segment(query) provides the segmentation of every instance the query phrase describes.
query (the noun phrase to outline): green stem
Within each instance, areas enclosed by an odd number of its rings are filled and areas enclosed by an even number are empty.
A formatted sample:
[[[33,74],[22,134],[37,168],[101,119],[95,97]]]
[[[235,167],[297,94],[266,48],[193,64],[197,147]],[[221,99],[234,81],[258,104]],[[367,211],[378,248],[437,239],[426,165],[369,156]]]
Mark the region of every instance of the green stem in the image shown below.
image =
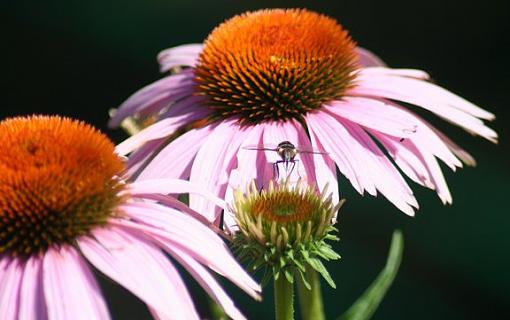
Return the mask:
[[[294,289],[293,284],[288,281],[282,274],[276,279],[274,281],[274,287],[275,309],[275,320],[294,320]]]
[[[320,280],[321,280],[320,275],[316,271],[309,267],[307,267],[306,273],[308,276],[308,280],[311,287],[311,291],[306,287],[301,279],[298,280],[298,292],[302,317],[303,320],[325,320],[322,298]]]

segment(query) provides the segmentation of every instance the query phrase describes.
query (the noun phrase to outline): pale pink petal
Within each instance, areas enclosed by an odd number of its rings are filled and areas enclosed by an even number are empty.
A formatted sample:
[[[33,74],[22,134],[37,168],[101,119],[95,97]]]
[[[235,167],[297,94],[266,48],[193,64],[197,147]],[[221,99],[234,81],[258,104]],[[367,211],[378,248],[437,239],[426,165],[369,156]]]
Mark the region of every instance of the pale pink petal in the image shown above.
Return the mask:
[[[211,124],[202,128],[190,130],[177,138],[171,142],[160,151],[156,155],[140,174],[137,180],[143,180],[157,178],[178,178],[185,179],[189,178],[193,161],[199,149],[213,129]]]
[[[175,179],[150,179],[148,180],[143,180],[130,183],[126,192],[134,197],[150,194],[162,194],[162,195],[187,193],[197,195],[207,201],[222,208],[227,207],[224,201],[213,194],[207,189],[202,186],[185,180]]]
[[[264,125],[258,124],[251,127],[244,139],[237,153],[237,168],[231,171],[228,184],[225,193],[225,199],[226,203],[233,203],[234,190],[240,188],[244,190],[251,181],[255,181],[256,185],[260,187],[264,182],[264,176],[265,168],[270,166],[263,151],[246,149],[248,145],[250,148],[257,147],[263,148],[263,142],[262,138],[264,129]],[[224,226],[228,231],[233,232],[237,229],[233,213],[228,210],[224,210]]]
[[[168,138],[159,138],[161,139],[152,140],[147,142],[133,152],[127,159],[126,164],[127,168],[125,176],[126,176],[133,180],[137,178],[148,163],[148,160],[152,158],[154,154],[158,154],[158,150],[162,149]]]
[[[202,50],[203,44],[185,44],[187,45],[182,45],[163,50],[158,54],[157,59],[160,65],[160,71],[165,72],[175,67],[184,66],[195,66],[199,55]]]
[[[91,271],[83,259],[74,248],[67,246],[63,246],[59,249],[51,248],[45,253],[43,264],[43,284],[46,304],[48,312],[48,318],[54,320],[83,319],[110,319],[108,309],[103,298],[99,287]]]
[[[338,203],[339,199],[339,188],[337,178],[337,173],[335,164],[329,155],[313,154],[315,167],[315,171],[317,184],[321,192],[327,185],[329,191],[332,195],[333,203]],[[327,152],[314,132],[310,129],[311,146],[316,150],[323,152]],[[334,217],[334,221],[336,222],[337,212]]]
[[[342,125],[346,127],[349,132],[364,150],[360,152],[359,156],[364,156],[365,160],[361,160],[367,167],[373,181],[377,189],[391,202],[398,208],[410,216],[414,216],[414,207],[418,208],[418,204],[413,195],[412,191],[403,178],[393,165],[379,148],[368,134],[360,126],[348,121],[343,121]]]
[[[357,76],[357,86],[350,90],[348,95],[358,95],[379,98],[385,98],[402,101],[422,107],[432,112],[448,121],[461,127],[471,133],[479,135],[491,141],[497,141],[497,134],[491,129],[485,126],[483,122],[479,118],[492,120],[494,115],[447,91],[431,83],[410,78],[393,76]]]
[[[379,190],[386,198],[406,214],[413,215],[414,213],[412,206],[418,206],[412,192],[398,172],[382,152],[366,133],[366,132],[357,125],[347,120],[340,121],[325,113],[321,113],[316,115],[314,120],[310,121],[311,116],[307,114],[307,122],[312,123],[309,127],[315,133],[323,145],[338,165],[337,158],[348,163],[355,168],[356,178],[363,182],[362,186],[366,189],[373,192],[371,194],[375,195],[375,189]],[[342,173],[342,168],[338,167]],[[366,187],[369,186],[371,190]]]
[[[129,228],[134,231],[143,232],[158,239],[164,247],[177,247],[193,258],[227,278],[249,294],[255,298],[259,298],[260,286],[250,278],[250,277],[236,261],[229,249],[221,239],[213,232],[204,225],[196,220],[180,212],[162,206],[154,203],[131,203],[120,207],[120,209],[131,217],[140,221],[147,221],[147,226],[140,223],[135,223],[127,220],[119,219],[114,219],[110,220],[110,224],[120,225]]]
[[[98,229],[93,232],[93,237],[82,237],[79,241],[79,247],[89,262],[100,271],[127,289],[167,319],[198,319],[193,303],[180,276],[173,266],[160,250],[153,244],[146,240],[144,236],[140,234],[136,235],[118,228],[112,227],[108,229]]]
[[[470,166],[476,166],[476,161],[473,156],[463,149],[441,132],[432,126],[429,126],[431,130],[433,130],[440,139],[445,143],[455,156],[456,156],[463,162],[467,165]]]
[[[385,102],[361,97],[345,97],[344,99],[330,102],[324,109],[331,113],[366,127],[371,128],[389,135],[401,138],[409,137],[416,133],[419,122],[411,114],[403,112],[399,109]]]
[[[198,115],[192,112],[191,112],[177,116],[163,119],[144,129],[133,136],[123,141],[123,142],[116,146],[116,153],[120,155],[125,155],[140,147],[144,144],[149,141],[165,138],[174,133],[180,128],[197,119]]]
[[[0,258],[0,319],[5,320],[14,320],[18,319],[18,310],[20,302],[19,299],[19,294],[21,287],[24,265],[20,260],[8,258],[4,256]]]
[[[139,90],[130,96],[124,103],[120,105],[113,116],[109,121],[109,127],[117,127],[126,117],[131,116],[141,111],[145,108],[151,107],[155,103],[161,99],[165,100],[167,104],[179,96],[184,92],[191,92],[193,87],[193,72],[187,70],[178,74],[168,76],[149,85]]]
[[[400,69],[402,68],[397,69],[384,67],[369,67],[367,68],[360,69],[357,75],[366,77],[377,76],[394,76],[407,77],[414,78],[422,80],[430,80],[430,75],[424,71],[415,69]]]
[[[228,176],[230,172],[234,167],[236,161],[234,151],[237,152],[240,142],[238,135],[242,134],[233,120],[218,123],[218,125],[204,141],[198,152],[191,168],[190,181],[210,191],[215,195],[223,198],[228,180]],[[189,202],[190,208],[202,214],[212,221],[217,220],[219,211],[214,208],[213,204],[202,197],[190,194]]]
[[[326,151],[336,164],[341,172],[351,183],[356,190],[362,195],[365,189],[370,194],[375,195],[376,191],[373,183],[368,177],[365,165],[357,159],[352,143],[353,138],[348,134],[347,130],[340,125],[338,121],[328,114],[322,112],[320,113],[309,113],[306,117],[306,122],[309,129],[321,143]]]
[[[414,147],[414,145],[410,145],[407,143],[403,143],[404,141],[397,138],[386,135],[374,130],[370,130],[370,132],[384,147],[399,167],[410,179],[423,186],[425,186],[431,189],[437,189],[433,182],[427,166],[423,161],[418,151]]]
[[[47,309],[45,302],[43,286],[43,259],[36,256],[33,256],[28,259],[25,266],[20,294],[20,298],[19,319],[28,320],[43,320],[48,319]]]
[[[386,64],[376,55],[370,51],[366,49],[357,46],[356,51],[359,57],[360,63],[362,66],[367,67],[386,66]]]
[[[168,250],[172,257],[180,263],[193,277],[198,283],[209,295],[212,298],[221,306],[229,317],[235,320],[240,319],[246,319],[236,307],[233,301],[218,283],[214,277],[199,263],[194,259],[185,253],[185,251],[181,250],[174,246],[168,246]]]
[[[462,164],[452,152],[450,147],[445,143],[447,142],[436,133],[439,131],[415,113],[389,100],[382,100],[386,105],[390,105],[397,109],[402,113],[407,114],[415,119],[413,120],[418,123],[416,131],[408,136],[408,139],[412,140],[416,145],[420,145],[429,152],[440,159],[454,171],[456,170],[456,167],[462,167]]]

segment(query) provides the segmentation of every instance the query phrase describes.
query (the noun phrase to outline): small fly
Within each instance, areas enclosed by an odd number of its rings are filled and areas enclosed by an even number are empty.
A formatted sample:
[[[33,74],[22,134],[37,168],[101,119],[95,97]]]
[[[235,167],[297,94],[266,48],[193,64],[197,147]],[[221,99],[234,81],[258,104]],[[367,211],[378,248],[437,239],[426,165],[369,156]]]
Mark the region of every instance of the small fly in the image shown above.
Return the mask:
[[[242,148],[249,150],[258,150],[275,151],[279,155],[281,159],[273,163],[273,175],[275,179],[279,179],[279,164],[282,164],[284,166],[287,176],[288,177],[292,172],[295,168],[299,160],[295,159],[296,155],[300,153],[303,154],[307,153],[310,154],[328,154],[327,152],[323,152],[315,150],[310,150],[298,148],[293,144],[289,141],[281,141],[276,147],[258,146],[247,146]]]

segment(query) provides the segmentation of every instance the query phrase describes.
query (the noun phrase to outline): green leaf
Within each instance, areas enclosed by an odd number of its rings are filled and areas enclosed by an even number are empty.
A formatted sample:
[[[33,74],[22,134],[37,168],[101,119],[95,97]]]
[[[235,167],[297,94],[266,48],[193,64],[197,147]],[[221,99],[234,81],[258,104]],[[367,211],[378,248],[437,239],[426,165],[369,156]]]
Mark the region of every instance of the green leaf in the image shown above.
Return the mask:
[[[391,245],[386,264],[384,268],[372,284],[367,289],[363,294],[343,315],[338,318],[338,320],[367,320],[372,317],[391,285],[398,271],[401,261],[404,243],[401,231],[397,230],[393,233]]]

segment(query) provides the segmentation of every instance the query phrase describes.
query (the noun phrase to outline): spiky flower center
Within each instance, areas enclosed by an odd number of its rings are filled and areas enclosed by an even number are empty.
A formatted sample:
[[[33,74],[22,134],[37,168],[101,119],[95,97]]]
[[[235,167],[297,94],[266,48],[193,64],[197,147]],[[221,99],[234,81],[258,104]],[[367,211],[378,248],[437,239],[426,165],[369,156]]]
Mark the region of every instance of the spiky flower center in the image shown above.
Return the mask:
[[[217,27],[208,37],[195,69],[198,91],[209,99],[208,104],[212,109],[214,118],[237,117],[240,124],[255,124],[262,121],[296,119],[300,120],[307,112],[320,108],[325,102],[341,98],[352,85],[358,63],[355,51],[355,44],[344,29],[333,19],[317,13],[299,9],[275,9],[250,12],[233,17]]]
[[[0,141],[2,141],[2,151],[0,155],[0,253],[9,252],[15,255],[27,255],[46,250],[49,246],[67,243],[72,243],[76,237],[86,234],[94,227],[105,223],[122,199],[118,194],[122,187],[117,177],[124,169],[124,164],[114,153],[114,147],[108,138],[90,126],[78,121],[57,117],[34,116],[13,118],[0,122]]]

